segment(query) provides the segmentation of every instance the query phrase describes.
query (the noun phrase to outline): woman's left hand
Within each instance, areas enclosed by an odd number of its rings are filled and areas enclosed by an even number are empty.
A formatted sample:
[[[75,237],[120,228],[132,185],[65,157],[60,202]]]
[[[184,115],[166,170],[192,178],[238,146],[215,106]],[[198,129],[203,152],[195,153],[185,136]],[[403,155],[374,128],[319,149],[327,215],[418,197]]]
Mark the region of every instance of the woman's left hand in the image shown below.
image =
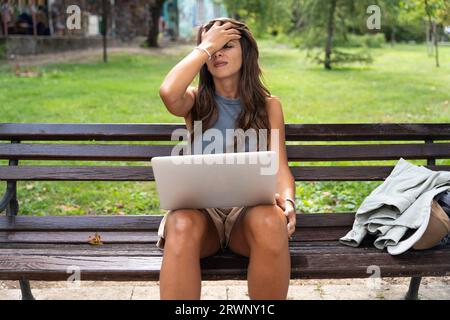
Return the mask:
[[[294,233],[296,225],[296,213],[291,202],[289,201],[286,202],[280,195],[280,194],[276,193],[275,196],[276,202],[279,207],[284,211],[285,216],[286,216],[288,221],[287,225],[288,235],[291,240],[291,238],[293,233]]]

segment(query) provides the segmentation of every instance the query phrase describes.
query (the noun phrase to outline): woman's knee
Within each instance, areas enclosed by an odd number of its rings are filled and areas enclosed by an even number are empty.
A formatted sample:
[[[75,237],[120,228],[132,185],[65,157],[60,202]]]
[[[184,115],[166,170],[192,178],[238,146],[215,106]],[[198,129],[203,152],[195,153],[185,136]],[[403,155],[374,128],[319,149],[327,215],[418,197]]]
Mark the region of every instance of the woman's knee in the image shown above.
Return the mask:
[[[200,243],[207,231],[207,222],[206,218],[201,211],[192,209],[180,209],[170,213],[166,220],[166,243],[174,241],[180,246]]]
[[[288,247],[287,219],[282,209],[275,205],[261,205],[250,208],[247,214],[247,220],[246,227],[250,246],[257,246],[267,251],[268,253],[277,254],[281,253],[283,249]]]

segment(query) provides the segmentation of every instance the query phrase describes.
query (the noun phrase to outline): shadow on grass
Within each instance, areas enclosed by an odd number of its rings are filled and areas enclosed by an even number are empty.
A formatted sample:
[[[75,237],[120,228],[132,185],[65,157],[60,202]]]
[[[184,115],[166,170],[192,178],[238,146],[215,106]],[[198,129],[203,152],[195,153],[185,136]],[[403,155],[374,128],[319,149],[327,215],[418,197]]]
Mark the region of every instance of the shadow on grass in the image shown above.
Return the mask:
[[[375,70],[375,68],[371,66],[336,66],[331,68],[333,69],[330,70],[326,69],[322,66],[318,65],[319,66],[305,68],[305,70],[324,73],[336,73],[357,72],[362,72],[371,71]]]

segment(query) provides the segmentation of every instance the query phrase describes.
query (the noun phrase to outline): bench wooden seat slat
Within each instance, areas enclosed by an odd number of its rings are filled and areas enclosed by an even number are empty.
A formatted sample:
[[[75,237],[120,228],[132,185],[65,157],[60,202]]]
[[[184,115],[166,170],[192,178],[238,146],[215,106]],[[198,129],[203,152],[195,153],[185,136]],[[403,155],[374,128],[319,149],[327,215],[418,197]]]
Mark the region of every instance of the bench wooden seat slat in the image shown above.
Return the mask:
[[[59,256],[70,255],[97,256],[121,255],[128,256],[158,256],[163,253],[152,243],[122,243],[106,244],[99,246],[95,246],[85,243],[79,244],[57,243],[0,243],[0,255],[9,255],[13,254],[28,255],[44,255]],[[372,241],[364,241],[357,249],[339,244],[335,241],[294,241],[290,243],[290,250],[293,252],[313,251],[325,254],[330,252],[339,253],[350,253],[360,249],[370,252],[379,252],[372,245]]]
[[[341,245],[336,244],[336,252],[330,247],[328,251],[320,250],[292,250],[292,278],[331,278],[368,277],[367,268],[372,265],[378,265],[383,272],[383,277],[392,276],[441,275],[450,273],[450,247],[420,252],[411,251],[399,256],[392,256],[372,248],[354,248],[350,251],[345,252],[341,251]],[[18,255],[0,254],[0,279],[9,279],[18,280],[24,278],[32,280],[67,280],[69,266],[79,266],[83,280],[158,280],[162,253],[158,256],[131,256],[127,255],[103,256],[84,256],[77,253],[66,255]],[[245,279],[248,259],[229,253],[220,253],[214,256],[202,260],[202,272],[205,280],[220,277],[220,279]]]
[[[0,216],[0,231],[58,231],[121,231],[144,231],[142,230],[156,231],[163,216],[152,213],[156,215],[140,216],[9,216]],[[354,218],[354,213],[317,213],[311,214],[297,213],[297,227],[301,228],[310,227],[348,227],[352,226]]]
[[[64,140],[73,141],[77,140],[118,141],[170,141],[173,130],[180,129],[185,129],[185,125],[181,124],[40,124],[18,123],[1,123],[0,128],[0,140],[22,140],[26,141],[47,140]],[[291,141],[363,141],[386,140],[450,140],[450,129],[448,124],[442,123],[423,124],[417,123],[382,123],[376,124],[286,124],[286,140]]]
[[[30,166],[0,166],[0,180],[35,181],[154,181],[154,176],[151,166]],[[392,172],[393,166],[297,166],[295,167],[291,166],[291,171],[297,181],[377,181],[385,179]],[[440,165],[436,166],[425,166],[434,171],[443,170],[450,171],[450,166],[446,165]]]
[[[96,256],[115,256],[119,255],[130,256],[159,256],[163,253],[152,243],[109,243],[99,246],[95,246],[84,243],[77,244],[63,243],[0,243],[0,255],[10,255],[14,254],[23,255],[41,255],[62,256],[69,255]],[[318,254],[326,254],[333,253],[335,254],[360,252],[357,250],[362,250],[366,252],[379,253],[378,249],[374,248],[371,241],[365,241],[357,248],[341,245],[335,240],[330,241],[294,241],[290,243],[290,251],[299,253],[304,252],[314,252]]]
[[[8,217],[0,217],[0,243],[54,243],[67,244],[74,243],[85,244],[98,231],[104,244],[117,243],[157,243],[157,228],[162,216],[150,216],[145,219],[137,217],[33,217],[19,216],[14,218]],[[293,236],[293,241],[326,241],[337,240],[350,230],[353,222],[353,213],[338,213],[334,214],[298,214],[297,229]],[[115,222],[115,218],[123,218]]]
[[[79,243],[81,244],[88,243],[89,238],[95,235],[95,231],[5,231],[0,232],[0,243],[61,243],[70,244]],[[107,244],[116,243],[156,243],[158,238],[156,231],[135,231],[129,232],[119,231],[98,231],[103,243]],[[320,228],[298,228],[293,235],[294,241],[330,241],[335,240],[345,235],[351,229],[348,227],[322,227]]]
[[[119,280],[134,280],[138,279],[147,280],[155,280],[159,272],[162,256],[156,257],[104,256],[41,256],[25,255],[21,256],[13,255],[1,255],[0,266],[0,279],[17,277],[21,278],[25,277],[30,280],[36,280],[45,278],[47,280],[66,280],[70,275],[68,271],[71,266],[77,266],[81,272],[82,280],[100,280],[104,279]]]
[[[8,231],[12,230],[21,231],[47,231],[56,230],[67,231],[71,230],[90,231],[102,230],[107,231],[115,230],[120,231],[132,231],[157,230],[163,215],[129,216],[114,216],[109,216],[13,216],[9,217],[5,216],[0,216],[0,231]]]
[[[298,255],[294,253],[291,260],[293,265],[292,272],[294,278],[314,278],[318,279],[329,278],[366,278],[373,274],[367,272],[370,266],[378,266],[382,273],[382,277],[428,276],[445,275],[450,275],[450,251],[448,247],[447,249],[437,249],[426,252],[408,252],[403,254],[401,258],[391,256],[385,252],[379,252],[371,253],[366,250],[356,250],[350,253],[327,254],[309,253]]]
[[[40,231],[8,231],[6,232],[0,232],[0,242],[7,243],[82,243],[88,243],[89,238],[94,236],[96,232],[90,231],[48,231],[44,232]],[[157,232],[139,231],[127,232],[103,231],[99,233],[104,243],[156,243],[157,239]]]
[[[0,242],[0,256],[13,254],[26,255],[34,255],[69,256],[77,254],[84,256],[162,256],[162,251],[152,244],[137,243],[129,244],[125,243],[105,244],[101,246],[94,246],[86,244],[67,244],[15,243],[5,244]],[[304,242],[294,242],[290,247],[291,253],[296,254],[305,253],[322,255],[331,254],[373,254],[373,255],[386,253],[375,248],[368,242],[356,248],[341,245],[336,241],[306,241]],[[410,251],[407,253],[413,255],[427,252],[430,253],[436,251],[448,251],[450,247],[447,246],[425,251]],[[406,259],[404,254],[397,256],[388,256],[391,261]],[[228,250],[224,253],[218,253],[222,255],[233,255]],[[446,260],[447,265],[450,262]],[[414,262],[419,264],[419,261]]]
[[[147,161],[156,156],[170,156],[174,145],[125,145],[85,144],[10,144],[0,144],[0,159],[35,160],[82,160],[105,161]],[[362,160],[394,160],[402,157],[406,159],[450,158],[450,143],[435,143],[431,144],[419,143],[414,144],[351,145],[288,145],[287,150],[289,161],[339,161]]]
[[[82,244],[46,243],[0,243],[0,255],[10,255],[20,253],[20,255],[42,255],[61,256],[70,255],[93,256],[108,256],[112,255],[127,256],[160,256],[162,252],[154,245],[147,243],[124,243],[106,244],[99,246],[94,246],[86,243]]]

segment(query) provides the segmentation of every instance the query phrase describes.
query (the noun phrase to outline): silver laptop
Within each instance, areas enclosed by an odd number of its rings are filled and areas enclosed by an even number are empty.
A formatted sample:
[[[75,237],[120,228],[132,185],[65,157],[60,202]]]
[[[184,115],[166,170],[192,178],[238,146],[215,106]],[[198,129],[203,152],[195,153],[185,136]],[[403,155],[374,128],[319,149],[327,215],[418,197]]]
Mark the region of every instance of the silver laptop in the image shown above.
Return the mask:
[[[153,157],[151,163],[155,179],[160,202],[160,208],[168,210],[210,208],[226,208],[267,204],[275,204],[276,180],[276,175],[278,171],[278,160],[275,151],[262,151],[258,152],[250,152],[215,154]]]

